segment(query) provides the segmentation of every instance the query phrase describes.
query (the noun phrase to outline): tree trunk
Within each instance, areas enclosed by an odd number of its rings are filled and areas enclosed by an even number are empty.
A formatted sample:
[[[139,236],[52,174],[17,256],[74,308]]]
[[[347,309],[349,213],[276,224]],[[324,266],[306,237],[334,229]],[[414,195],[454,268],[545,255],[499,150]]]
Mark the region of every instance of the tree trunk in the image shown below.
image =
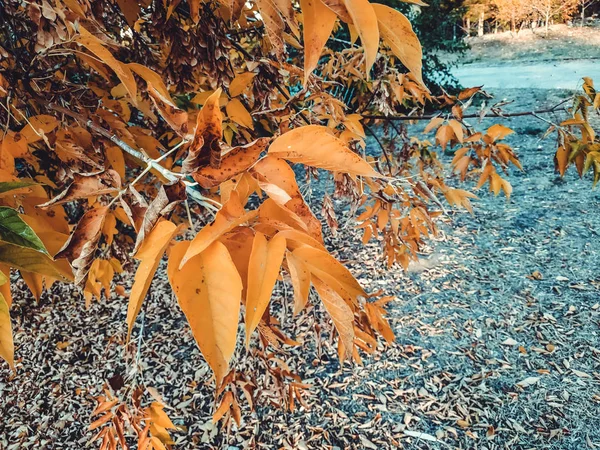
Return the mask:
[[[468,36],[470,36],[471,26],[471,24],[470,17],[467,17],[466,22],[467,37]]]
[[[484,24],[485,14],[483,10],[480,13],[479,17],[478,28],[478,36],[480,36],[480,37],[484,35]]]
[[[585,22],[585,12],[586,6],[584,1],[581,6],[581,22],[580,27],[582,27],[583,29]]]

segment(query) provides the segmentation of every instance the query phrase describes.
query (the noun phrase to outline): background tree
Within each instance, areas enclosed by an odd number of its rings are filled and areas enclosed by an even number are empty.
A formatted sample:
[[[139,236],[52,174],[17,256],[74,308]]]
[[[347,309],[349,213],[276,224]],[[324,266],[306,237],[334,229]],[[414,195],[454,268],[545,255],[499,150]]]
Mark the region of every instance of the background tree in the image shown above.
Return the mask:
[[[495,8],[495,20],[500,23],[509,24],[510,30],[515,33],[519,31],[519,30],[532,13],[533,9],[530,2],[526,0],[492,0],[492,3]]]
[[[564,18],[569,17],[574,11],[577,6],[578,0],[533,0],[530,4],[534,11],[536,11],[542,18],[544,25],[546,35],[548,34],[550,21],[557,16]]]
[[[598,3],[598,0],[577,0],[577,5],[580,11],[580,17],[581,21],[580,25],[582,28],[585,24],[586,15],[586,11],[591,7]]]

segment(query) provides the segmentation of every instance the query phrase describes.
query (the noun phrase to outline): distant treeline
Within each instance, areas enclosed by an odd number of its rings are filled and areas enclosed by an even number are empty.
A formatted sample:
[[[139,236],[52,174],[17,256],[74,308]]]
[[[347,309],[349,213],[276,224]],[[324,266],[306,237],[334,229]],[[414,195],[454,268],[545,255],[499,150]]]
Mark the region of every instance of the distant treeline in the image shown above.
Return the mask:
[[[590,23],[590,19],[600,13],[600,0],[464,0],[465,12],[462,25],[464,33],[469,36],[506,31],[518,32],[526,28],[542,28],[547,34],[549,26],[553,23],[572,23],[579,26],[584,26]]]

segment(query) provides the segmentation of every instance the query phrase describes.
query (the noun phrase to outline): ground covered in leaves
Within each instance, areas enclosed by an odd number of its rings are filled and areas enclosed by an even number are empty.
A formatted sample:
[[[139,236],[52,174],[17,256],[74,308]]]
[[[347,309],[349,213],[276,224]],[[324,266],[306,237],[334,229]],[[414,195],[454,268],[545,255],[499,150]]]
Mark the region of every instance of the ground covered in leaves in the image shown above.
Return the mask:
[[[473,216],[462,212],[451,213],[420,262],[411,266],[409,273],[384,268],[376,241],[363,248],[352,224],[340,219],[341,230],[331,244],[369,292],[381,289],[398,298],[389,305],[390,320],[397,337],[395,344],[364,360],[365,365],[340,368],[333,350],[327,343],[315,349],[313,323],[318,307],[296,321],[288,316],[291,300],[283,300],[275,316],[283,317],[285,330],[308,345],[284,350],[282,357],[311,385],[308,408],[285,413],[263,404],[252,414],[245,410],[242,430],[220,430],[211,423],[213,390],[207,367],[196,348],[184,318],[163,279],[155,281],[132,340],[140,349],[124,352],[126,300],[120,297],[95,304],[87,311],[79,294],[66,287],[55,288],[37,305],[22,285],[18,285],[12,312],[18,361],[16,374],[0,368],[0,449],[82,449],[92,435],[87,430],[96,397],[107,380],[118,388],[121,378],[132,376],[157,389],[170,407],[169,416],[186,430],[172,433],[178,449],[215,448],[338,448],[342,449],[433,448],[525,449],[530,448],[577,449],[600,447],[600,254],[598,250],[600,227],[600,197],[588,180],[579,181],[572,172],[562,181],[553,172],[554,142],[538,141],[545,124],[522,118],[502,121],[520,134],[509,141],[517,148],[526,171],[510,173],[514,191],[510,202],[481,191]],[[544,107],[565,93],[515,90],[496,94],[517,99],[518,105]],[[291,288],[279,288],[282,299],[291,297]],[[249,366],[254,362],[247,358],[241,366]]]

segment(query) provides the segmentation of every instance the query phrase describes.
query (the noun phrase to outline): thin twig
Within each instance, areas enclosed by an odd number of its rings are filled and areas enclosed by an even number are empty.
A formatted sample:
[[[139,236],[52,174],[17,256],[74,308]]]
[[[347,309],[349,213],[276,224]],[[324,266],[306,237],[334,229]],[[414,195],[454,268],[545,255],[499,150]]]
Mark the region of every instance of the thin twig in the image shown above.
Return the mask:
[[[534,116],[542,114],[546,114],[564,110],[567,111],[567,108],[559,108],[565,103],[572,99],[568,98],[553,107],[539,110],[529,111],[524,111],[509,113],[503,113],[500,111],[490,111],[484,115],[477,113],[465,115],[462,117],[463,119],[476,118],[506,118],[526,116]],[[440,116],[440,113],[429,115],[414,116],[406,115],[391,116],[381,115],[363,115],[363,119],[394,121],[413,121],[430,120]]]
[[[385,147],[379,139],[375,132],[367,125],[364,125],[364,127],[375,139],[382,151],[386,161],[388,169],[389,175],[392,176],[392,165],[389,156]]]

